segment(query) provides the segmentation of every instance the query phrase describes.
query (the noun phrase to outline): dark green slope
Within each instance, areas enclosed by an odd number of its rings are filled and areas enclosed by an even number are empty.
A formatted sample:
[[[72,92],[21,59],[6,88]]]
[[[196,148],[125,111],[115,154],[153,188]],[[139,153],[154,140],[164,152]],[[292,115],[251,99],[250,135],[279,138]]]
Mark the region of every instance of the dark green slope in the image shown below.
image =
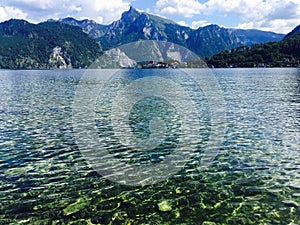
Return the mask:
[[[299,66],[300,54],[300,33],[296,33],[292,35],[285,38],[279,42],[271,42],[263,44],[256,44],[251,47],[245,46],[237,48],[231,51],[226,50],[219,53],[215,55],[209,59],[207,59],[207,63],[211,66],[216,67],[253,67],[257,66],[278,67],[288,67],[292,66],[294,67]]]
[[[285,38],[288,38],[296,34],[300,33],[300,25],[298,25],[298,26],[294,28],[291,32],[286,35]]]
[[[197,54],[201,56],[210,56],[219,52],[225,49],[231,49],[241,45],[241,44],[236,36],[231,34],[227,29],[219,27],[218,25],[211,25],[204,27],[197,30],[188,38],[187,42],[188,48],[192,50]]]
[[[250,29],[246,30],[242,29],[228,29],[228,31],[237,37],[238,37],[239,41],[244,45],[250,46],[254,44],[270,42],[270,41],[274,42],[281,41],[284,37],[286,35],[282,34],[278,34],[273,32],[263,31],[255,29]]]
[[[35,25],[22,20],[15,20],[13,19],[0,24],[0,68],[5,69],[36,69],[59,68],[74,68],[85,67],[91,64],[101,53],[101,49],[98,43],[81,30],[81,28],[69,25],[59,22],[46,22]]]

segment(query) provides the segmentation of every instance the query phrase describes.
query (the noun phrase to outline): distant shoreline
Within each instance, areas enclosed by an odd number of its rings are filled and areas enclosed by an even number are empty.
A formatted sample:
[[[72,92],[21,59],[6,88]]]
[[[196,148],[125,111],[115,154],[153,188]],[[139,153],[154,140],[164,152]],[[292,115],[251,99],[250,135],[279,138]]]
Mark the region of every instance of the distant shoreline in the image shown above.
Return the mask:
[[[92,70],[160,70],[157,68],[96,68],[98,69],[90,68],[84,69],[74,68],[70,68],[68,69],[0,69],[0,72],[5,71],[66,71],[77,70],[81,71]],[[300,67],[231,67],[221,67],[215,68],[207,67],[205,68],[176,68],[179,69],[210,69],[214,70],[225,69],[231,70],[240,69],[300,69]],[[164,68],[167,69],[173,70],[172,68]]]

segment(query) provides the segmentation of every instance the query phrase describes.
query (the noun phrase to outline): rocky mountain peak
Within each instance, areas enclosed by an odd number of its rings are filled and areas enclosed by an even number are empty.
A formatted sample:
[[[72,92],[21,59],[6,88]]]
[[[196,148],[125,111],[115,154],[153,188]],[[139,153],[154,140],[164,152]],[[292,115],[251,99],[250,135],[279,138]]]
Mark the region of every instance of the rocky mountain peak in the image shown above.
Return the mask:
[[[135,21],[137,17],[141,15],[141,13],[137,11],[134,7],[130,6],[130,9],[129,10],[124,12],[123,14],[122,12],[121,20],[125,22],[125,21],[127,22],[131,22]]]
[[[249,32],[246,30],[235,30],[222,27],[215,24],[199,28],[196,30],[182,26],[170,20],[154,15],[139,11],[133,7],[130,7],[128,11],[124,11],[120,19],[108,25],[102,25],[95,23],[85,23],[81,21],[63,21],[70,24],[79,26],[87,33],[101,43],[104,50],[107,50],[123,44],[130,43],[139,40],[162,40],[171,42],[188,48],[201,56],[210,56],[225,49],[231,49],[243,45],[250,45],[257,43],[271,41],[277,41],[282,39],[285,35],[263,32],[256,32],[252,35],[253,31]]]

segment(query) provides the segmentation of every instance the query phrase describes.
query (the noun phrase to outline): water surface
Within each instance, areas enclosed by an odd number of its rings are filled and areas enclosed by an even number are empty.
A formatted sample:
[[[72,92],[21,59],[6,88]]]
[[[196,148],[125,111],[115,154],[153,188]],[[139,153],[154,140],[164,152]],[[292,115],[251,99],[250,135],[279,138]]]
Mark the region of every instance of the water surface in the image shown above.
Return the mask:
[[[73,133],[72,108],[76,88],[85,70],[25,71],[0,71],[0,224],[168,224],[201,224],[207,220],[216,224],[300,224],[300,69],[216,69],[211,71],[216,78],[222,91],[226,109],[226,127],[223,142],[218,148],[218,154],[209,167],[199,171],[199,163],[211,130],[209,102],[199,87],[189,79],[182,79],[182,85],[196,105],[201,123],[199,142],[195,143],[197,150],[185,167],[167,179],[149,186],[128,186],[115,183],[95,172],[80,152]],[[100,141],[105,141],[106,146],[116,158],[124,160],[128,163],[142,163],[146,165],[159,163],[176,148],[180,134],[180,120],[173,106],[163,99],[155,98],[137,103],[130,117],[131,129],[141,138],[147,138],[151,133],[148,122],[157,115],[166,121],[168,133],[164,141],[156,151],[127,154],[128,150],[114,139],[109,117],[109,97],[116,95],[111,91],[100,96],[95,107],[96,115],[95,121]],[[123,76],[126,82],[146,76],[163,76],[169,77],[177,74],[176,70],[122,70]],[[192,75],[197,75],[204,86],[209,76],[201,70],[189,70]],[[95,81],[92,76],[87,85],[93,87]],[[106,91],[115,90],[113,84]]]

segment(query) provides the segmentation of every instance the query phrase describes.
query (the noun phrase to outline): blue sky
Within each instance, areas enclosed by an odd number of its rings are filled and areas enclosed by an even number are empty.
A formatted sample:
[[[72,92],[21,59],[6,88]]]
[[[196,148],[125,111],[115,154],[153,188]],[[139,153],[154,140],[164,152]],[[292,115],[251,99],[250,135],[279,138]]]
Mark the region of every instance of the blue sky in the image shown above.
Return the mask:
[[[120,18],[121,13],[129,9],[130,5],[142,11],[168,18],[180,24],[196,28],[211,24],[216,24],[225,27],[249,29],[253,28],[281,33],[287,33],[300,24],[300,0],[54,0],[0,0],[0,22],[12,18],[25,19],[31,22],[37,23],[52,18],[56,19],[71,16],[77,19],[92,19],[103,24],[108,24]]]

